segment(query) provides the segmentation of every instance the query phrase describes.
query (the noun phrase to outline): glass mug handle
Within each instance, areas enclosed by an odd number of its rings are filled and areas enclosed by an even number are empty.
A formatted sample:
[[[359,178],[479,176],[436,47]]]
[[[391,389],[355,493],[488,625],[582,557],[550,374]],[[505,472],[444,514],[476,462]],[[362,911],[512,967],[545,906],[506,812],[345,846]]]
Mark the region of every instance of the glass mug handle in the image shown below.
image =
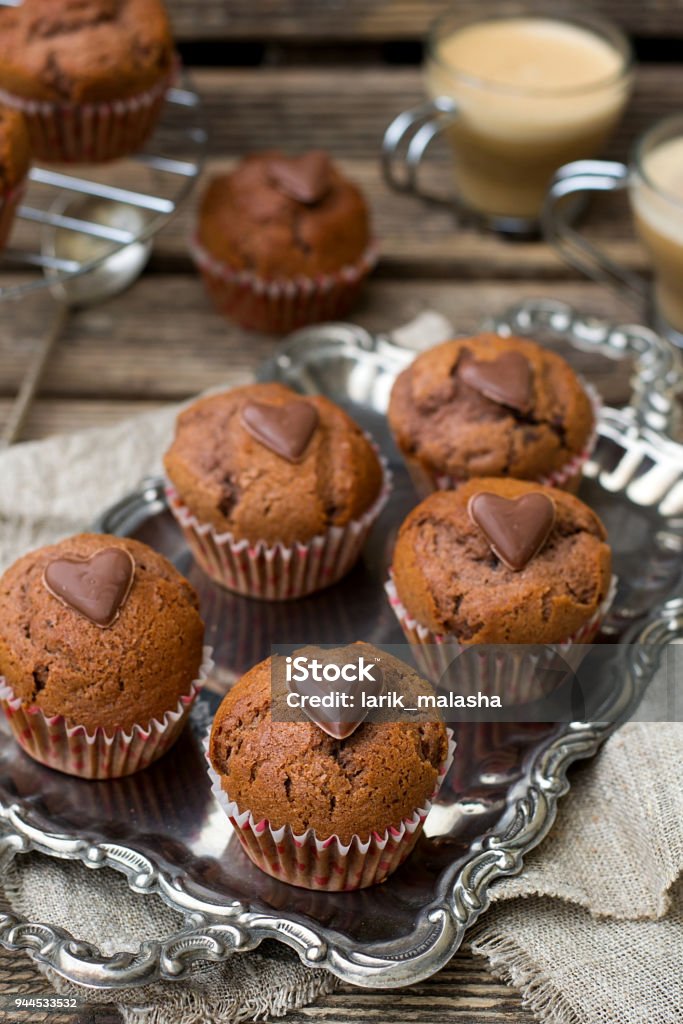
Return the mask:
[[[454,101],[447,97],[438,97],[419,106],[400,113],[385,130],[382,146],[382,167],[385,179],[392,188],[400,192],[411,192],[433,202],[453,204],[453,195],[439,195],[424,191],[419,187],[418,171],[426,151],[431,143],[440,133],[457,119],[458,109]]]
[[[573,204],[564,200],[593,192],[612,192],[628,188],[630,170],[624,163],[599,160],[580,160],[565,165],[556,172],[546,197],[541,217],[543,233],[546,241],[553,245],[566,262],[599,284],[608,284],[642,312],[642,303],[648,300],[648,284],[639,274],[629,271],[587,240],[569,223]]]

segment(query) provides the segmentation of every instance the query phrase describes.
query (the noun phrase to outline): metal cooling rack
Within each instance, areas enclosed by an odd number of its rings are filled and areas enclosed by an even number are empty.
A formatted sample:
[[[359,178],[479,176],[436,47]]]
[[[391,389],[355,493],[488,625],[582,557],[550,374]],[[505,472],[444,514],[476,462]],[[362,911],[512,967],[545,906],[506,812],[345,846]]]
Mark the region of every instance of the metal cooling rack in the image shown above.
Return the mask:
[[[157,129],[143,151],[124,160],[87,168],[87,175],[37,166],[30,171],[27,189],[12,232],[12,245],[0,253],[0,300],[18,299],[33,291],[60,283],[93,270],[119,250],[133,243],[147,241],[167,223],[191,190],[202,169],[207,140],[200,97],[184,81],[181,87],[169,89]],[[76,196],[93,198],[134,211],[140,229],[134,230],[111,223],[111,217],[103,216],[101,222],[59,211]],[[62,228],[86,240],[99,240],[105,243],[81,259],[64,257],[44,251],[44,230]],[[45,272],[28,280],[15,273],[25,267],[40,268]],[[122,186],[134,171],[136,188]],[[0,0],[0,6],[14,6],[5,0]],[[141,187],[136,184],[142,176]]]

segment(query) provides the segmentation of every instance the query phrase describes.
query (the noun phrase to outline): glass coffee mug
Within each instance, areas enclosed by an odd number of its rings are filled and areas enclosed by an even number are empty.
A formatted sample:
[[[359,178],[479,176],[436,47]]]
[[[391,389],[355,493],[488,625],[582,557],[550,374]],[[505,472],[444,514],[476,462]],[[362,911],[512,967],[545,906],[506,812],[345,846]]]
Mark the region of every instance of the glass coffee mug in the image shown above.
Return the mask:
[[[676,115],[657,122],[636,141],[628,165],[606,161],[579,161],[559,169],[550,188],[543,213],[543,228],[546,239],[556,247],[565,260],[599,283],[609,283],[625,296],[645,303],[646,315],[658,330],[676,345],[683,347],[683,115]],[[565,215],[565,203],[568,198],[595,191],[613,191],[627,188],[636,231],[651,259],[654,275],[653,287],[638,274],[628,271],[591,244],[570,226]]]
[[[386,131],[383,146],[383,168],[392,187],[461,205],[479,214],[490,227],[508,234],[538,234],[540,211],[554,171],[565,162],[597,154],[620,116],[629,95],[632,78],[632,54],[628,40],[616,26],[575,6],[529,0],[521,3],[482,3],[475,14],[446,13],[433,24],[428,40],[424,73],[430,101],[397,117]],[[445,198],[426,194],[418,184],[418,169],[431,141],[443,131],[451,144],[456,195]]]

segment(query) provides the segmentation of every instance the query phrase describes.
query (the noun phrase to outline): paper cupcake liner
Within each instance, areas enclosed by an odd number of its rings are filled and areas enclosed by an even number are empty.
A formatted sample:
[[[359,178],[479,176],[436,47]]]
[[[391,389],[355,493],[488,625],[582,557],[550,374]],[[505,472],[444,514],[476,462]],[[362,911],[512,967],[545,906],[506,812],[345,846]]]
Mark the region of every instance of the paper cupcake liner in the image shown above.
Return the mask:
[[[550,486],[573,493],[577,492],[582,478],[583,468],[593,453],[597,440],[597,425],[602,406],[602,401],[597,391],[587,382],[582,379],[581,383],[590,400],[593,411],[594,428],[585,446],[581,452],[573,456],[562,465],[547,475],[542,475],[531,481],[544,486]],[[454,490],[468,481],[471,477],[460,477],[433,472],[422,464],[419,459],[403,454],[405,464],[417,492],[423,499],[436,490]]]
[[[18,206],[22,199],[26,188],[26,179],[5,194],[0,196],[0,250],[4,249],[12,228]]]
[[[114,779],[129,775],[147,767],[169,750],[182,731],[198,693],[204,685],[213,667],[211,647],[205,647],[198,677],[191,685],[188,692],[180,698],[175,708],[166,712],[161,718],[152,720],[144,726],[135,724],[129,732],[116,728],[110,733],[99,727],[91,734],[85,727],[69,721],[60,715],[48,717],[35,705],[27,705],[18,698],[4,678],[0,676],[0,707],[4,712],[17,742],[28,755],[50,768],[85,779]]]
[[[208,291],[218,309],[228,318],[245,328],[276,334],[284,334],[309,324],[338,319],[347,313],[355,301],[364,281],[377,262],[378,250],[376,243],[371,245],[356,264],[344,267],[337,272],[310,277],[301,276],[291,279],[265,279],[249,271],[237,270],[211,256],[195,236],[190,243],[191,254],[203,278]]]
[[[522,704],[548,696],[545,677],[538,671],[544,667],[544,657],[549,666],[557,654],[573,669],[577,668],[585,652],[579,647],[573,652],[574,646],[590,644],[596,636],[614,600],[618,582],[616,576],[612,576],[607,595],[590,619],[569,637],[558,643],[537,646],[547,648],[545,655],[517,648],[527,648],[532,645],[513,645],[509,654],[500,651],[503,645],[482,645],[496,648],[494,658],[483,650],[481,658],[466,658],[458,670],[458,693],[464,696],[480,693],[489,696],[500,696],[503,706]],[[475,645],[460,644],[454,636],[435,633],[410,615],[400,599],[392,575],[384,585],[387,597],[408,642],[412,647],[419,670],[435,684],[446,676],[452,688],[454,670],[449,671],[454,659],[460,654]]]
[[[24,115],[34,158],[47,162],[72,163],[99,163],[118,159],[140,150],[154,130],[168,89],[176,76],[180,64],[176,61],[168,75],[149,90],[132,97],[113,101],[78,104],[31,100],[0,89],[0,103],[19,111]]]
[[[218,534],[211,524],[201,523],[184,504],[172,484],[166,483],[166,495],[171,509],[198,564],[208,576],[221,586],[246,596],[267,601],[279,601],[299,598],[332,585],[344,576],[357,561],[370,531],[388,499],[391,489],[391,474],[383,457],[379,456],[382,464],[383,481],[379,496],[363,515],[344,526],[334,526],[306,543],[297,543],[290,548],[282,544],[269,545],[264,541],[252,544],[245,540],[236,540],[231,533]]]
[[[381,883],[403,863],[412,851],[422,831],[433,802],[453,762],[455,747],[452,730],[448,729],[448,754],[439,772],[437,783],[430,799],[399,823],[380,833],[375,832],[365,841],[355,834],[346,845],[336,835],[320,840],[313,828],[296,835],[288,825],[273,830],[267,819],[257,820],[249,810],[241,811],[223,790],[220,779],[207,758],[208,770],[215,798],[228,817],[244,850],[254,864],[267,874],[284,882],[308,889],[327,891],[350,891]]]

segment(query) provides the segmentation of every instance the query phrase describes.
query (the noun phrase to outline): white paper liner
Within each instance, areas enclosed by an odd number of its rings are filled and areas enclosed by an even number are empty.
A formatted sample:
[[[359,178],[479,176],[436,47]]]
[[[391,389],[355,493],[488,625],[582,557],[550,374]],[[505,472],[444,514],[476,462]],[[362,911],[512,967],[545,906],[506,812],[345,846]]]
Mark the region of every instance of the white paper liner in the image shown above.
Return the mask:
[[[602,400],[595,388],[581,377],[580,383],[590,399],[593,412],[593,430],[582,451],[569,459],[563,465],[546,475],[542,475],[532,481],[541,485],[554,487],[574,493],[578,490],[584,466],[594,451],[598,436],[597,425],[602,406]],[[452,490],[469,481],[470,477],[459,478],[446,474],[433,473],[414,457],[404,456],[405,463],[415,487],[421,497],[426,497],[435,490]]]
[[[204,279],[208,291],[218,308],[225,316],[246,328],[281,334],[309,324],[338,319],[346,313],[353,303],[364,280],[376,264],[379,252],[377,243],[373,241],[356,264],[344,267],[334,273],[322,274],[312,278],[301,276],[290,279],[265,279],[248,270],[237,270],[214,258],[201,244],[196,235],[189,242],[191,254]]]
[[[289,547],[282,544],[269,545],[263,541],[252,545],[246,540],[237,541],[230,532],[219,534],[211,524],[201,523],[181,500],[172,484],[167,481],[166,494],[170,508],[179,524],[196,561],[211,579],[230,590],[257,599],[272,601],[296,599],[334,584],[351,569],[358,559],[371,528],[387,502],[391,489],[392,475],[384,458],[373,443],[382,467],[383,479],[379,495],[362,516],[343,526],[333,526],[310,541]]]
[[[112,101],[73,103],[33,100],[0,89],[0,103],[24,114],[34,158],[48,162],[81,163],[98,163],[117,159],[140,150],[155,127],[167,91],[178,73],[180,62],[176,59],[167,75],[148,90],[135,96]]]
[[[19,744],[27,754],[48,767],[85,779],[115,779],[141,771],[167,752],[181,733],[196,697],[213,669],[212,648],[205,646],[197,680],[193,681],[187,694],[181,696],[175,708],[166,712],[161,718],[152,720],[144,726],[135,724],[129,732],[116,728],[111,734],[99,727],[91,734],[84,726],[68,721],[61,715],[47,717],[38,707],[26,705],[15,694],[4,678],[0,676],[0,705]]]
[[[228,817],[246,854],[264,872],[284,882],[308,889],[327,891],[350,891],[381,883],[402,864],[412,851],[420,835],[432,805],[452,765],[456,746],[452,730],[447,728],[448,752],[430,799],[395,826],[391,826],[382,833],[375,832],[366,841],[354,835],[349,843],[344,843],[335,835],[321,840],[312,827],[300,834],[294,834],[288,825],[273,830],[267,819],[257,821],[250,811],[241,811],[236,803],[230,800],[221,785],[220,778],[211,765],[208,754],[208,735],[205,742],[207,768],[215,798]]]
[[[503,705],[522,704],[548,695],[540,689],[543,674],[533,670],[541,665],[540,656],[515,649],[530,646],[513,644],[510,656],[504,659],[498,654],[495,675],[491,671],[491,661],[487,658],[468,660],[458,681],[458,693],[465,695],[479,693],[500,696]],[[392,575],[384,584],[387,597],[408,642],[414,649],[415,659],[421,672],[435,684],[445,677],[452,687],[452,678],[446,675],[453,661],[461,652],[474,645],[461,644],[454,636],[435,633],[412,617],[400,600]],[[579,666],[573,662],[570,652],[575,645],[587,645],[595,638],[614,600],[618,582],[617,577],[613,575],[605,598],[589,620],[570,637],[551,645],[540,645],[548,648],[548,660],[552,661],[553,653],[558,654],[574,668]]]

